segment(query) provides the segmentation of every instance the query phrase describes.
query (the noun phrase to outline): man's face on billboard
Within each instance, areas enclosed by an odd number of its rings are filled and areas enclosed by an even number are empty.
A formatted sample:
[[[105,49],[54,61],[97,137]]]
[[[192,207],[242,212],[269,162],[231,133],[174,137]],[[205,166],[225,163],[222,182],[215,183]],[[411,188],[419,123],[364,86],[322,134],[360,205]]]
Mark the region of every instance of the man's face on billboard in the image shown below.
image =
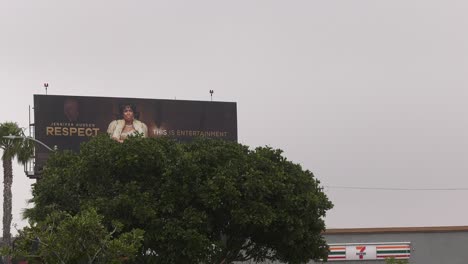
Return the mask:
[[[123,115],[124,119],[126,122],[130,122],[134,120],[134,113],[131,107],[129,106],[125,106],[124,110],[123,111]]]
[[[67,99],[64,104],[64,112],[69,121],[77,121],[79,115],[79,111],[78,102],[75,100],[71,99]]]

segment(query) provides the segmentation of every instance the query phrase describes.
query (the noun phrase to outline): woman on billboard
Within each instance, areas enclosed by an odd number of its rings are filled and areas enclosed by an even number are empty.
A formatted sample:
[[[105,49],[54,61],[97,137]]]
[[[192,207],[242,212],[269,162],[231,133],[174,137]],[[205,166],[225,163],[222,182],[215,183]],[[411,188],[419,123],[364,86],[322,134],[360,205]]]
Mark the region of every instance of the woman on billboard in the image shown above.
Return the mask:
[[[135,118],[136,113],[136,109],[135,105],[131,104],[124,104],[119,106],[120,119],[112,121],[109,125],[107,131],[111,138],[117,141],[122,143],[128,136],[140,134],[147,138],[148,132],[146,124],[140,121]]]

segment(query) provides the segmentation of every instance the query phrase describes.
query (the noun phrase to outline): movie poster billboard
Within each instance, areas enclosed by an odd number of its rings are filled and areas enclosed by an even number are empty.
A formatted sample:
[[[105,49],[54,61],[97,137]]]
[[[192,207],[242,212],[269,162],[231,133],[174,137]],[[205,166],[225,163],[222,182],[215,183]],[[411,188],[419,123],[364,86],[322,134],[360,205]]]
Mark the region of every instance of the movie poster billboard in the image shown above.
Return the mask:
[[[127,137],[133,134],[142,134],[146,137],[167,137],[182,141],[189,141],[197,137],[206,137],[237,141],[237,117],[236,102],[221,102],[174,100],[126,98],[96,97],[49,95],[34,95],[35,138],[51,147],[55,146],[60,150],[67,150],[78,151],[80,144],[99,134],[106,133],[115,140],[121,142]],[[36,168],[41,168],[49,155],[50,151],[39,145],[36,148]]]

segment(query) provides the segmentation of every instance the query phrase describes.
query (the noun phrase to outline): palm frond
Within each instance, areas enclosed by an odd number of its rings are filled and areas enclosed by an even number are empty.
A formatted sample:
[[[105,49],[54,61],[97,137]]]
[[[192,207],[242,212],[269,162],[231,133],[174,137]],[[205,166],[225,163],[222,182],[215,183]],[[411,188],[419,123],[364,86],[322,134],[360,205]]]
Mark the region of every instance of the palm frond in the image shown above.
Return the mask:
[[[0,124],[0,146],[3,150],[2,160],[17,158],[18,162],[23,164],[29,160],[32,156],[34,152],[34,147],[33,143],[29,140],[23,139],[7,139],[3,137],[9,135],[25,137],[23,130],[19,127],[17,123],[13,122],[6,122]]]

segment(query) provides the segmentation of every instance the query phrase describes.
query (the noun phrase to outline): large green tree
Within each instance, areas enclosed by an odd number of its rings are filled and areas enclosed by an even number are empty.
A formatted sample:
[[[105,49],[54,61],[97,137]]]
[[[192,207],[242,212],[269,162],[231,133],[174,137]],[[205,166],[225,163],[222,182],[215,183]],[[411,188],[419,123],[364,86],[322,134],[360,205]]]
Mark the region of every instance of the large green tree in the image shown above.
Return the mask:
[[[24,163],[30,159],[33,153],[33,147],[32,143],[26,140],[8,139],[4,138],[4,136],[12,135],[15,136],[24,136],[23,130],[15,123],[11,122],[0,123],[0,147],[3,151],[2,158],[4,178],[3,201],[3,239],[4,245],[9,246],[11,245],[11,235],[12,207],[12,191],[11,191],[13,179],[13,175],[12,160],[16,158],[20,163]]]
[[[332,205],[311,172],[286,159],[280,150],[264,147],[250,149],[246,146],[233,142],[202,139],[189,143],[178,143],[166,139],[142,138],[132,138],[121,144],[103,136],[82,145],[80,154],[60,153],[51,156],[43,177],[33,188],[33,201],[35,206],[26,212],[26,216],[35,221],[41,221],[56,209],[77,215],[83,208],[94,207],[104,216],[104,223],[109,226],[114,220],[123,224],[123,232],[138,228],[146,231],[138,263],[229,263],[248,260],[278,260],[293,263],[301,263],[314,259],[323,259],[327,257],[328,248],[321,234],[325,227],[323,218]]]

